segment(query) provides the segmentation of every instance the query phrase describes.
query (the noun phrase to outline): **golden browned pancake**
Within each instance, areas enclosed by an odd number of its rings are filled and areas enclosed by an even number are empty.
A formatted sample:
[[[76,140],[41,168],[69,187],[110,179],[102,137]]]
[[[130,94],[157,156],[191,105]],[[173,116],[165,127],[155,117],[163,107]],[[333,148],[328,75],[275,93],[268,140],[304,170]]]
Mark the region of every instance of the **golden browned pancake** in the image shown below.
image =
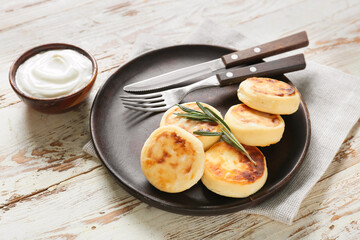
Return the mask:
[[[228,111],[225,116],[225,120],[229,126],[232,132],[239,142],[247,145],[254,146],[267,146],[279,142],[282,137],[284,131],[285,125],[284,121],[280,115],[276,114],[271,114],[258,111],[253,109],[249,107],[244,104],[239,104],[231,107]]]
[[[182,117],[176,115],[173,113],[184,113],[179,107],[175,106],[166,111],[163,116],[161,120],[160,127],[170,125],[175,125],[180,127],[184,129],[195,136],[201,141],[203,145],[205,150],[206,150],[219,140],[221,136],[201,136],[193,134],[194,131],[201,131],[216,132],[220,132],[221,126],[216,123],[202,121],[198,121],[192,120]],[[195,102],[186,103],[182,104],[184,106],[196,110],[201,111]],[[221,117],[222,117],[221,113],[211,106],[202,102],[201,104],[209,108]]]
[[[300,97],[299,93],[297,89],[284,82],[273,79],[267,78],[257,78],[256,77],[247,79],[240,84],[238,91],[238,99],[248,106],[259,111],[275,114],[291,114],[297,111],[300,101]]]
[[[256,162],[256,166],[239,150],[224,142],[219,142],[212,146],[205,154],[205,167],[204,174],[201,180],[208,189],[220,195],[229,197],[240,198],[248,197],[250,195],[256,192],[265,184],[267,177],[267,169],[265,157],[257,147],[248,146],[244,146],[252,158]]]
[[[180,127],[174,126],[165,126],[157,129],[152,133],[143,146],[141,154],[141,167],[145,176],[152,185],[158,189],[165,192],[174,193],[183,191],[191,187],[199,181],[204,171],[204,158],[205,156],[202,144],[197,138]]]

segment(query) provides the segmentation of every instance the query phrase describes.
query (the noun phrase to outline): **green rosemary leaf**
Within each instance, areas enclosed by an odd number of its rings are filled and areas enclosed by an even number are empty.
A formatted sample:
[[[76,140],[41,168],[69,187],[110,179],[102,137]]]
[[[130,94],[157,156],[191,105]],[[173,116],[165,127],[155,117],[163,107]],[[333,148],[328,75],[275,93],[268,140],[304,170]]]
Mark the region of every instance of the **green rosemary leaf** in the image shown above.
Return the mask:
[[[205,115],[201,115],[189,113],[175,113],[173,114],[178,116],[185,117],[192,117],[201,119],[204,118],[209,118]]]
[[[221,132],[214,132],[198,131],[194,131],[193,133],[198,135],[205,136],[221,136],[224,134]]]
[[[246,150],[238,141],[231,132],[230,132],[225,129],[221,129],[222,131],[225,135],[236,147],[238,149],[244,153],[255,166],[256,164],[256,163],[251,157]]]
[[[243,147],[232,134],[232,133],[225,129],[222,129],[222,132],[233,142],[235,142],[233,143],[239,147],[237,148],[241,148],[239,149],[244,152],[246,151]]]
[[[230,140],[224,135],[222,135],[221,139],[225,142],[234,147],[235,148],[237,148],[237,146]]]
[[[187,119],[196,121],[207,122],[213,123],[214,122],[210,119],[205,119],[207,118],[201,119],[197,118],[187,117]]]
[[[212,112],[207,111],[205,107],[201,105],[201,104],[200,102],[196,102],[196,103],[199,107],[204,113],[206,115],[212,119],[215,121],[213,122],[217,122],[216,118],[210,113]]]
[[[235,142],[230,133],[225,130],[225,129],[221,129],[224,134],[233,144],[236,148],[245,153],[246,151],[241,144],[240,146],[236,140]]]
[[[209,111],[217,120],[218,121],[219,121],[222,126],[228,130],[231,131],[230,128],[224,120],[214,112],[210,109],[206,107],[204,108]]]
[[[221,139],[228,144],[241,151],[245,154],[254,165],[256,165],[256,164],[252,159],[251,157],[248,157],[248,155],[246,151],[245,152],[241,150],[237,144],[236,144],[224,134],[225,135],[222,135]]]
[[[213,120],[205,115],[201,116],[202,115],[198,115],[187,113],[173,113],[178,116],[183,117],[194,120],[203,121],[208,121],[213,122]]]
[[[176,104],[179,108],[185,112],[191,113],[195,113],[199,114],[204,115],[204,114],[196,110],[192,109],[186,107],[181,105],[182,104]]]

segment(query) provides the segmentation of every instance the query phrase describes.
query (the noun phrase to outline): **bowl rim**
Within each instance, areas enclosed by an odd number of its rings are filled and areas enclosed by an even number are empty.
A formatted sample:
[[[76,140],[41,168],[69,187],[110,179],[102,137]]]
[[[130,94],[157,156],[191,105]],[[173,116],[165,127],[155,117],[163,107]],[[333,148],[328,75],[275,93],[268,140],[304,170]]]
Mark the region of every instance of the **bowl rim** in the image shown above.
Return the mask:
[[[77,46],[71,44],[63,43],[48,43],[41,45],[37,46],[30,49],[21,54],[13,63],[10,68],[9,73],[9,81],[11,86],[16,93],[29,100],[42,101],[64,100],[72,97],[77,95],[81,93],[90,85],[92,85],[97,76],[98,70],[98,65],[96,59],[89,53],[83,49]],[[92,74],[89,82],[84,86],[73,93],[57,97],[49,98],[39,98],[31,96],[23,91],[17,86],[16,81],[16,73],[18,69],[25,61],[39,53],[52,50],[61,50],[61,49],[65,50],[68,49],[73,50],[83,55],[89,59],[92,64]]]

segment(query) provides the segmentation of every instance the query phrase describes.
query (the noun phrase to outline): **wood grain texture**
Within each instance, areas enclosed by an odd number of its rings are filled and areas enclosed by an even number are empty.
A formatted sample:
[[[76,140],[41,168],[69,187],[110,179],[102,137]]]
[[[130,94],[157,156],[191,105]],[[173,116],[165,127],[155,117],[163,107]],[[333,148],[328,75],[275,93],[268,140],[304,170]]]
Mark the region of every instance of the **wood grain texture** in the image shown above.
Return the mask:
[[[360,75],[360,2],[355,0],[344,1],[310,0],[270,1],[233,0],[217,1],[110,1],[78,1],[18,0],[2,2],[0,12],[0,72],[0,180],[0,235],[6,239],[145,239],[284,239],[359,239],[360,233],[360,122],[354,127],[327,171],[305,199],[293,224],[288,226],[261,216],[237,213],[214,217],[196,217],[176,215],[150,207],[127,194],[110,176],[98,160],[82,152],[82,147],[89,139],[88,121],[91,104],[97,90],[116,69],[128,60],[134,41],[139,34],[145,32],[179,43],[205,18],[227,27],[236,28],[259,42],[265,42],[304,30],[308,33],[310,44],[305,53],[306,59],[325,64],[355,75]],[[71,111],[62,114],[52,115],[43,114],[27,108],[17,97],[11,89],[7,79],[10,66],[23,51],[38,45],[51,42],[64,42],[80,46],[95,56],[99,66],[99,74],[89,99]]]

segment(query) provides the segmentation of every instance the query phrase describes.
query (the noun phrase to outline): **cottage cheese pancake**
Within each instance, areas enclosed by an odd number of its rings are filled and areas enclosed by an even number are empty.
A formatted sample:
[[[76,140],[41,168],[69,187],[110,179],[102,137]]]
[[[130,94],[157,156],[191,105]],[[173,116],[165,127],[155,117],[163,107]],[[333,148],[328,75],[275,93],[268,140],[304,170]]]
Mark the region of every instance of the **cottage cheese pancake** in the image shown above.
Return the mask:
[[[291,114],[297,111],[300,103],[300,97],[299,93],[297,89],[284,82],[273,79],[267,78],[249,78],[241,83],[238,90],[238,99],[248,106],[259,111],[275,114]]]
[[[153,186],[162,191],[172,193],[180,192],[190,188],[200,180],[204,170],[204,160],[205,156],[202,144],[197,138],[180,127],[174,126],[165,126],[157,129],[152,133],[143,146],[141,154],[141,167],[145,176]]]
[[[160,126],[175,125],[184,129],[192,134],[195,131],[219,132],[222,127],[216,123],[211,122],[199,121],[191,120],[184,117],[178,116],[173,113],[184,113],[179,107],[175,106],[166,111],[163,116],[161,120]],[[219,141],[220,136],[204,136],[194,135],[201,141],[206,151],[209,148],[215,143]],[[201,111],[195,102],[186,103],[182,104],[184,106],[196,110]],[[209,108],[221,117],[222,117],[221,113],[213,107],[204,103],[200,103],[204,106]]]
[[[201,180],[208,189],[220,195],[229,197],[240,198],[248,197],[250,195],[256,192],[265,184],[267,177],[267,168],[265,158],[264,156],[258,148],[249,146],[244,146],[252,158],[256,162],[256,166],[239,150],[224,142],[219,142],[212,146],[205,154],[205,167],[204,174]]]
[[[228,111],[225,116],[225,120],[229,126],[232,132],[239,142],[247,145],[254,146],[267,146],[279,142],[282,137],[284,131],[285,125],[284,121],[280,115],[276,114],[271,114],[258,111],[253,109],[249,107],[244,104],[239,104],[231,107]]]

